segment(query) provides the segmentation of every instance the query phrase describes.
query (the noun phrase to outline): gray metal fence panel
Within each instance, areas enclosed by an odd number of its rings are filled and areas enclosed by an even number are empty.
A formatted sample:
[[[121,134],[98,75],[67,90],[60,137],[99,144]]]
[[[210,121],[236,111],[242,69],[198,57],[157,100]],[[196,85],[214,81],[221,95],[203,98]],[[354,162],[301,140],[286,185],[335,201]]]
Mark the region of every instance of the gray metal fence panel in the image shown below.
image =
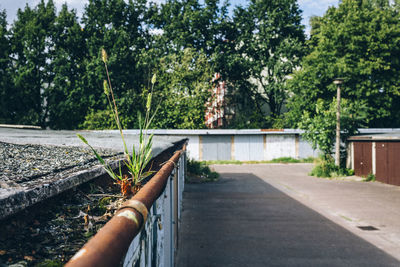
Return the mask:
[[[310,143],[300,136],[299,139],[299,158],[316,157],[318,157],[319,151],[313,149]]]
[[[235,160],[244,161],[255,160],[259,161],[263,160],[263,135],[242,135],[240,136],[238,135],[234,137]]]
[[[231,136],[217,136],[213,135],[215,136],[202,136],[202,142],[203,154],[203,160],[231,160]]]

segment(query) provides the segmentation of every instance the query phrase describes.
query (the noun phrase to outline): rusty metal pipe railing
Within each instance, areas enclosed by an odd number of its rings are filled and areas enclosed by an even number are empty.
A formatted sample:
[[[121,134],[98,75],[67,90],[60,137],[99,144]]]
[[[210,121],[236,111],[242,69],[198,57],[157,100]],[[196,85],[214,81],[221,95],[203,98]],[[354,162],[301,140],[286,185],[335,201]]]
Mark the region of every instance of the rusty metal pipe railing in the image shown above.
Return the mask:
[[[134,238],[140,231],[144,225],[147,216],[147,212],[163,191],[170,175],[175,167],[181,155],[186,149],[186,144],[184,144],[181,150],[176,151],[173,155],[152,178],[149,182],[144,185],[142,189],[129,200],[122,207],[104,227],[100,229],[98,233],[84,245],[66,265],[67,267],[86,266],[118,266],[122,258],[128,250],[130,244]]]

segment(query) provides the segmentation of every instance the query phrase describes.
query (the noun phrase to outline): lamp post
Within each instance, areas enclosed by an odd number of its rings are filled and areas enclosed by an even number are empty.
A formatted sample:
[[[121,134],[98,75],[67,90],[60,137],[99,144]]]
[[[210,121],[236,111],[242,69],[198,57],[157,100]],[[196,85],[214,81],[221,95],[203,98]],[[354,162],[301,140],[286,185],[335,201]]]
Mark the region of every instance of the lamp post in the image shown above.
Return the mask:
[[[343,78],[335,78],[333,82],[336,86],[337,84],[337,103],[336,122],[336,140],[335,159],[335,165],[339,167],[340,167],[340,112],[341,92],[341,86],[343,83]]]

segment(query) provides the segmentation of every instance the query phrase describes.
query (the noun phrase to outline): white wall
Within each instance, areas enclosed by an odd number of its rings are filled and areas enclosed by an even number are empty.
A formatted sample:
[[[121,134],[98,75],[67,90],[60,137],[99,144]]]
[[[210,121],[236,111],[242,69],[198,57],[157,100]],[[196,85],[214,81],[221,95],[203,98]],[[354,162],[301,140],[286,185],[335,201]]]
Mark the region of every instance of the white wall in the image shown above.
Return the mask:
[[[250,161],[255,161],[270,160],[282,157],[302,158],[313,157],[317,157],[319,152],[313,149],[309,143],[303,139],[299,133],[269,133],[261,132],[258,134],[240,134],[230,133],[224,136],[223,144],[217,143],[222,139],[221,133],[216,134],[208,133],[205,135],[189,135],[188,154],[189,158],[195,160],[216,160],[220,159],[220,154],[231,155],[229,160]],[[233,136],[233,142],[230,141]],[[222,149],[225,151],[220,151]]]
[[[267,160],[271,160],[276,158],[285,157],[289,157],[296,158],[296,144],[295,135],[279,135],[275,134],[273,135],[267,135],[266,140],[266,148],[264,152],[264,159]]]

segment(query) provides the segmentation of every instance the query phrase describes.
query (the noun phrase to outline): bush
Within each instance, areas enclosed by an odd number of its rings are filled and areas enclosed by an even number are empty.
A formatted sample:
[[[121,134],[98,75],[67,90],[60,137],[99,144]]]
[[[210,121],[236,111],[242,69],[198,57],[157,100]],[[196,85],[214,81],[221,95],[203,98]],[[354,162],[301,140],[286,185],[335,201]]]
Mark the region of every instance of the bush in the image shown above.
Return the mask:
[[[376,181],[376,178],[374,174],[370,173],[370,175],[369,173],[365,180],[367,182]]]
[[[216,172],[210,171],[212,170],[208,167],[206,163],[193,160],[188,160],[187,165],[187,171],[190,176],[195,176],[199,178],[203,181],[214,181],[218,179],[220,175]]]
[[[324,157],[322,156],[315,160],[315,165],[309,175],[311,176],[322,177],[334,177],[349,176],[354,175],[354,171],[350,169],[344,168],[340,168],[336,166],[332,157]]]
[[[332,158],[328,158],[326,159],[321,157],[317,159],[316,160],[315,162],[316,164],[312,170],[309,175],[319,177],[331,177],[331,173],[333,172],[335,172],[339,169],[338,168],[334,163],[333,159]]]

